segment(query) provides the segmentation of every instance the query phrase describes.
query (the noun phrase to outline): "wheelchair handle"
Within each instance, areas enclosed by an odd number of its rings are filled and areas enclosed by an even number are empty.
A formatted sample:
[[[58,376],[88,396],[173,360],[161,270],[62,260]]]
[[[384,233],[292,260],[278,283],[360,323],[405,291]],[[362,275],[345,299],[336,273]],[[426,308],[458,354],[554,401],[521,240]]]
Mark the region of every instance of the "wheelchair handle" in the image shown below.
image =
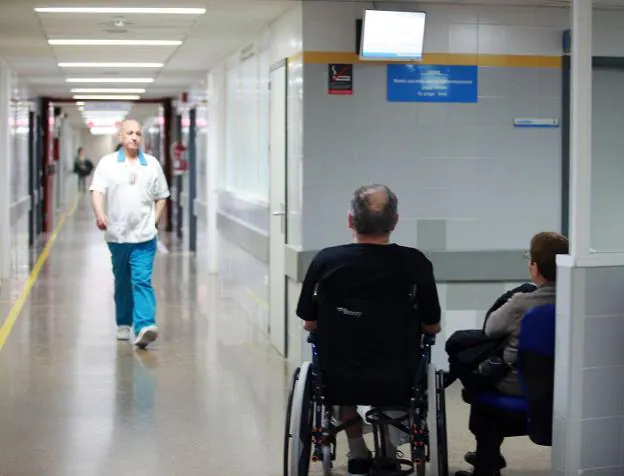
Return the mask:
[[[431,346],[435,345],[435,343],[436,339],[434,335],[423,334],[423,345],[427,346]]]

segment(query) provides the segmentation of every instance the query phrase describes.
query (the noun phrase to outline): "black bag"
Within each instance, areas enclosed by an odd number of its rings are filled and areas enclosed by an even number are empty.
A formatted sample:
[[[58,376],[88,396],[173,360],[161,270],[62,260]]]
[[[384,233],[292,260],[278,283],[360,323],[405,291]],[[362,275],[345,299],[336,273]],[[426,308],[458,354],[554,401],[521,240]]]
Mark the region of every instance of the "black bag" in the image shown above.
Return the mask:
[[[465,387],[481,387],[493,385],[506,376],[511,368],[503,361],[502,353],[506,343],[506,336],[494,338],[488,336],[481,330],[460,330],[452,334],[446,343],[445,349],[449,357],[449,384],[457,378],[461,380]]]
[[[524,283],[500,296],[487,311],[483,329],[455,331],[446,342],[446,351],[449,357],[449,372],[446,379],[446,387],[459,378],[466,387],[482,387],[492,386],[506,376],[511,368],[503,360],[503,350],[507,340],[507,336],[493,338],[485,335],[485,324],[490,315],[505,304],[515,293],[529,293],[538,288],[533,283]]]

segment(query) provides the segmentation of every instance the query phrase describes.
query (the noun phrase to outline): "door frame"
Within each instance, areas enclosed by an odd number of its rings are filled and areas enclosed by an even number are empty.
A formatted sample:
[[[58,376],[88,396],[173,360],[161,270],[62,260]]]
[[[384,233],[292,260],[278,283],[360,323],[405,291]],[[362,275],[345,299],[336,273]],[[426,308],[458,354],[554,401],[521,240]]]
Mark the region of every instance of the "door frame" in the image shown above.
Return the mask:
[[[283,245],[282,249],[285,256],[285,247],[287,243],[288,229],[288,159],[288,82],[289,78],[288,71],[288,57],[272,64],[269,69],[269,188],[269,305],[269,338],[273,344],[271,325],[271,315],[273,314],[271,310],[271,287],[276,284],[271,281],[271,258],[272,240],[270,231],[271,227],[272,219],[275,213],[280,213],[283,221]],[[273,100],[272,95],[273,90],[271,81],[273,73],[282,68],[284,69],[284,120],[283,141],[284,155],[283,159],[284,163],[284,175],[283,179],[284,189],[284,209],[279,211],[273,210],[272,195],[272,166],[273,162],[272,157],[272,141],[271,139],[273,131],[271,122],[272,112],[272,104]],[[277,350],[282,351],[279,347],[283,347],[283,356],[288,358],[289,352],[289,342],[288,335],[289,331],[288,320],[288,296],[287,277],[284,269],[278,284],[282,288],[283,301],[282,305],[284,334],[281,338],[283,343],[282,346],[277,345]]]

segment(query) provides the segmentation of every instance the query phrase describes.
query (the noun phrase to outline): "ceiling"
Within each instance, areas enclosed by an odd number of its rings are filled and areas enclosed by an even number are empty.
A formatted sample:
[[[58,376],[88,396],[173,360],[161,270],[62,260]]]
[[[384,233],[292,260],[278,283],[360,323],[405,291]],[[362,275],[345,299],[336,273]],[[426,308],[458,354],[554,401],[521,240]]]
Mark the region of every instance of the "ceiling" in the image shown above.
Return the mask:
[[[178,0],[134,0],[130,2],[93,0],[0,0],[0,58],[4,59],[17,74],[27,82],[31,97],[42,96],[72,99],[72,88],[134,88],[145,89],[140,99],[176,97],[192,84],[197,84],[205,77],[208,70],[255,35],[294,4],[294,0],[191,0],[183,3]],[[201,15],[86,13],[40,13],[35,11],[35,7],[199,7],[206,8],[206,13]],[[48,39],[92,39],[175,40],[182,43],[178,46],[70,46],[48,45]],[[162,68],[77,68],[59,67],[60,62],[142,62],[163,64]],[[68,83],[67,78],[106,78],[113,83]],[[153,79],[152,83],[136,84],[120,84],[114,78],[142,78]],[[77,109],[65,107],[72,122],[81,120]]]
[[[183,3],[179,0],[47,0],[0,0],[0,55],[28,84],[31,96],[47,96],[72,99],[72,88],[138,88],[146,90],[139,95],[144,99],[178,96],[192,84],[198,84],[212,67],[253,37],[269,23],[294,5],[299,0],[190,0]],[[104,7],[206,7],[206,13],[201,15],[83,13],[37,13],[34,7]],[[92,39],[174,40],[182,43],[178,46],[69,46],[49,45],[47,41],[59,39]],[[566,6],[570,4],[570,0],[429,0],[421,3],[485,4],[497,5]],[[151,68],[66,68],[58,65],[65,62],[138,62],[161,63],[163,67]],[[623,8],[624,0],[593,0],[597,8]],[[154,81],[146,84],[119,84],[118,80],[123,78],[146,78]],[[79,80],[86,78],[107,78],[107,83],[67,83],[68,78]],[[71,122],[78,124],[82,121],[79,111],[66,106]],[[380,0],[379,3],[397,3],[410,0]],[[149,107],[133,109],[132,116],[141,110],[155,110]],[[355,0],[369,3],[369,0]]]

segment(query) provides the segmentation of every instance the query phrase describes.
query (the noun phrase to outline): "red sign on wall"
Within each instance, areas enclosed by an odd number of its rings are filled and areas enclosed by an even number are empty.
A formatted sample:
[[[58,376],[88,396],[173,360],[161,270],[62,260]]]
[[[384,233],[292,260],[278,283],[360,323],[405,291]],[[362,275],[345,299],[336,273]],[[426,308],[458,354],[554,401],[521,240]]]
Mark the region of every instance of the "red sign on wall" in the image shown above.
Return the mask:
[[[328,94],[333,95],[353,95],[353,64],[328,64]]]
[[[186,154],[187,148],[183,145],[185,144],[177,143],[174,146],[173,154],[174,164],[174,170],[177,172],[182,172],[188,170],[188,163],[186,159]]]

